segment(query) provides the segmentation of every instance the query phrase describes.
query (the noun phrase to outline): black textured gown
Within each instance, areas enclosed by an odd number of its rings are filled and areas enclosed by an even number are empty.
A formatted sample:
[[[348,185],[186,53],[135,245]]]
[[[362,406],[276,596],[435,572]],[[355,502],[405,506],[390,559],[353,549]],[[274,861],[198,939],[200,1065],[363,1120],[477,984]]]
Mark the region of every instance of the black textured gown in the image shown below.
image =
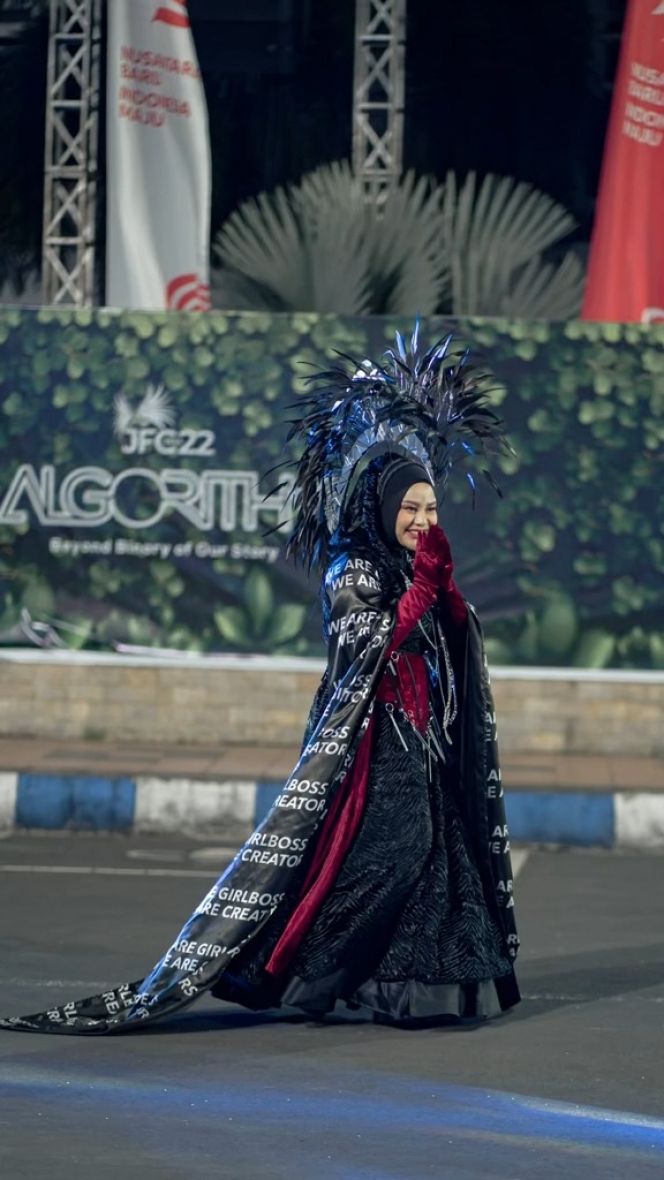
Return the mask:
[[[297,952],[284,986],[266,990],[260,986],[264,967],[282,929],[277,925],[257,956],[248,954],[235,979],[227,974],[213,993],[221,997],[255,1005],[257,999],[295,1006],[321,1016],[334,1010],[338,1002],[373,1013],[375,1019],[407,1025],[444,1023],[495,1016],[520,999],[513,972],[513,962],[492,893],[482,880],[461,787],[459,756],[461,718],[454,727],[444,763],[430,754],[406,719],[379,701],[375,703],[366,801],[360,826],[332,889]],[[399,651],[423,656],[430,648],[434,621],[428,615],[402,644]],[[434,711],[440,705],[432,684],[429,704]],[[246,984],[257,989],[252,1003]]]
[[[496,1015],[501,1009],[493,980],[512,977],[512,963],[478,871],[460,790],[458,762],[445,765],[430,759],[410,725],[400,723],[405,750],[383,703],[376,704],[366,809],[357,836],[322,910],[293,963],[296,977],[287,987],[282,1000],[314,1010],[331,1008],[336,996],[399,1021]],[[403,647],[416,652],[425,650],[422,636],[416,633]]]

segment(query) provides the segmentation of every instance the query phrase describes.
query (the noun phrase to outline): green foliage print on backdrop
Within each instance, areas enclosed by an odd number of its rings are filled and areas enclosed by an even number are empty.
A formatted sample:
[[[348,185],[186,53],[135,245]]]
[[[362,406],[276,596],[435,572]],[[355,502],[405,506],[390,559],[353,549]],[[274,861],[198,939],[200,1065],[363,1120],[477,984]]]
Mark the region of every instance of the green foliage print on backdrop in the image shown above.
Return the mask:
[[[459,584],[483,616],[493,662],[664,668],[664,485],[662,465],[664,430],[664,329],[655,326],[467,320],[452,325],[494,375],[494,395],[517,455],[495,467],[506,496],[500,502],[486,485],[472,513],[468,485],[457,471],[441,512],[454,546]],[[217,435],[217,455],[207,465],[266,472],[285,457],[286,422],[312,368],[330,362],[337,350],[357,356],[375,355],[392,342],[394,329],[410,332],[413,324],[389,320],[261,313],[189,315],[10,309],[0,312],[0,445],[4,490],[20,463],[52,464],[62,473],[87,464],[118,471],[129,464],[113,434],[113,401],[120,391],[130,406],[138,406],[149,384],[171,394],[180,425]],[[34,618],[68,623],[67,642],[86,646],[116,641],[199,650],[271,650],[316,655],[322,652],[314,586],[284,561],[259,561],[261,546],[278,547],[280,536],[263,537],[274,521],[266,517],[255,532],[205,533],[205,542],[244,545],[235,556],[123,559],[97,553],[75,556],[48,552],[48,534],[33,527],[0,525],[0,632],[8,630],[26,608]],[[172,513],[152,532],[105,525],[104,537],[159,537],[173,545],[201,540],[197,527]],[[432,318],[421,326],[426,340],[445,334],[450,322]],[[130,508],[137,514],[155,511],[148,489]],[[78,541],[97,535],[91,529],[49,529]],[[202,461],[182,456],[172,462],[180,470],[200,470]],[[166,462],[147,453],[130,461],[150,469]]]
[[[264,473],[285,458],[286,421],[304,386],[303,377],[347,342],[363,354],[367,332],[361,323],[303,315],[187,315],[47,310],[38,312],[0,311],[0,451],[3,461],[3,495],[19,465],[55,466],[58,480],[73,470],[87,465],[116,472],[133,465],[155,471],[170,465],[182,472],[219,468]],[[320,621],[315,609],[315,594],[305,577],[280,559],[266,562],[261,556],[265,549],[274,559],[284,535],[264,536],[275,524],[274,514],[261,513],[252,533],[242,527],[204,532],[173,513],[152,529],[132,529],[110,523],[99,529],[52,527],[46,530],[26,526],[0,525],[0,634],[15,625],[24,609],[41,621],[55,622],[69,645],[126,643],[193,650],[276,650],[299,654],[322,653]],[[122,456],[114,431],[114,402],[119,393],[130,413],[142,404],[147,388],[169,394],[179,427],[216,435],[214,455],[204,459],[180,455],[171,462],[152,453]],[[181,549],[202,542],[207,556],[187,555],[141,559],[97,552],[48,552],[54,534],[79,543],[100,538],[159,541]],[[147,485],[126,510],[138,517],[152,515],[156,508]],[[265,481],[262,492],[278,480]]]

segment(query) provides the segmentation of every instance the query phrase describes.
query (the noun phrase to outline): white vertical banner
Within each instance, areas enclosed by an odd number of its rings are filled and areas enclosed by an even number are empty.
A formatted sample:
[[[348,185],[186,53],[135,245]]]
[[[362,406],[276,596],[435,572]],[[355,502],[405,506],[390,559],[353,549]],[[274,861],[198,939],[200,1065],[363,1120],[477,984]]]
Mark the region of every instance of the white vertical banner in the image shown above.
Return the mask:
[[[186,0],[108,0],[107,228],[106,305],[131,309],[208,310],[210,306],[209,271],[210,198],[211,174],[207,109],[190,26]]]

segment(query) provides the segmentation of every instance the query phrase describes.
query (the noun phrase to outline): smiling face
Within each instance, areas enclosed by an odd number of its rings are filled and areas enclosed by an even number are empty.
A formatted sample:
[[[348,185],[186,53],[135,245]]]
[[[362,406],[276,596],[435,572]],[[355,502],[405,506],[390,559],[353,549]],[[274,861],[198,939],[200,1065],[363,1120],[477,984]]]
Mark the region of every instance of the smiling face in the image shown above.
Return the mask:
[[[395,529],[396,539],[400,545],[412,552],[416,550],[418,533],[428,530],[431,525],[437,523],[437,505],[434,491],[428,483],[424,482],[412,484],[404,494],[396,520]]]

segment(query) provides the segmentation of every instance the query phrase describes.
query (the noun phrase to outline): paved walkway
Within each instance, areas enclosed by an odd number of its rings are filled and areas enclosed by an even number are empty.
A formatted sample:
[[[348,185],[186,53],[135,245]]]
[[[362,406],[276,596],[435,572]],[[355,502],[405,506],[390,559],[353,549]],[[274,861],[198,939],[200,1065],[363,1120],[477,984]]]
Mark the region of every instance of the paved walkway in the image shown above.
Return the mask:
[[[160,745],[63,740],[42,740],[0,737],[0,772],[28,772],[41,774],[118,777],[138,775],[207,780],[238,780],[278,782],[289,774],[297,762],[299,751],[295,746],[254,746],[231,744],[202,746]],[[509,790],[664,791],[664,759],[629,757],[550,754],[513,754],[503,750],[502,759],[504,781]]]
[[[0,1033],[0,1172],[11,1180],[419,1180],[661,1180],[664,1175],[664,947],[661,917],[662,858],[633,853],[621,855],[579,851],[530,854],[515,883],[516,912],[524,947],[516,967],[524,1000],[512,1014],[482,1027],[408,1031],[371,1023],[361,1011],[318,1022],[291,1011],[254,1013],[202,996],[192,1008],[151,1026],[109,1039]],[[0,909],[0,1015],[33,1013],[141,976],[158,960],[226,862],[219,850],[181,836],[101,840],[95,835],[35,837],[17,833],[0,842],[0,870],[4,904]]]

